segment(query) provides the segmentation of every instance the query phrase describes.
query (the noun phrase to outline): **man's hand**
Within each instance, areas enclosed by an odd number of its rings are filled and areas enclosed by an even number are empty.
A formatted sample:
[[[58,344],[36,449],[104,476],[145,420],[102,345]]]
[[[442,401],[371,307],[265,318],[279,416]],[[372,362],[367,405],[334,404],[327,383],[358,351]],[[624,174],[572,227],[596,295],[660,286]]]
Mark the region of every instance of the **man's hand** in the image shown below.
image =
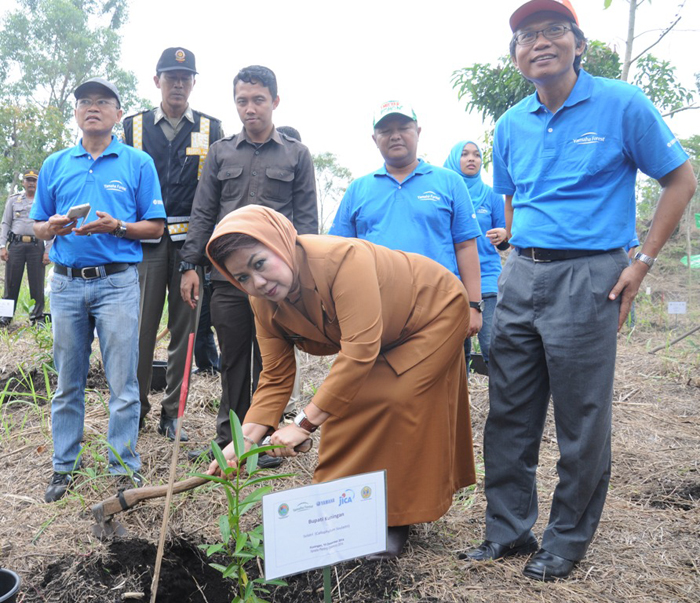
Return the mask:
[[[50,262],[49,255],[48,253],[44,253],[42,258],[42,262],[44,266],[48,265]]]
[[[641,285],[642,281],[649,269],[647,265],[640,261],[635,261],[628,267],[623,270],[617,282],[609,294],[609,299],[614,300],[621,296],[620,312],[618,326],[618,332],[619,332],[627,317],[633,301],[637,294]]]
[[[7,262],[9,258],[9,253],[6,247],[1,249],[0,250],[0,258],[3,262]]]
[[[196,308],[199,298],[199,290],[200,282],[198,274],[196,270],[188,270],[182,273],[180,285],[180,291],[183,301],[189,305],[192,309]]]
[[[481,312],[474,308],[470,308],[470,315],[469,328],[467,333],[467,337],[471,337],[477,334],[481,330],[483,319]]]
[[[119,221],[105,212],[97,211],[96,214],[99,219],[88,222],[83,222],[80,228],[75,228],[74,233],[79,236],[89,236],[95,234],[108,234],[114,232],[119,225]]]
[[[75,230],[75,226],[77,223],[77,219],[72,219],[60,214],[52,215],[45,224],[46,232],[49,236],[44,238],[50,238],[53,236],[66,236],[70,234]]]

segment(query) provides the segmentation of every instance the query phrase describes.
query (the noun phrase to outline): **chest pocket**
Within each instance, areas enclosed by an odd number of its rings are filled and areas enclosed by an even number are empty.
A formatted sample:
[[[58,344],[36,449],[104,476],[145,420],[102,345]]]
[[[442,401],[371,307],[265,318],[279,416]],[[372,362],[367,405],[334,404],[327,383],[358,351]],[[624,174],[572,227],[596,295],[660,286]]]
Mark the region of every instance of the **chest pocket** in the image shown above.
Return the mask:
[[[294,176],[293,171],[275,167],[266,168],[265,196],[271,200],[282,201],[287,201],[291,200]]]
[[[223,201],[238,201],[244,196],[244,179],[242,178],[243,168],[241,167],[232,166],[223,168],[218,172],[217,177],[221,186],[221,196]]]

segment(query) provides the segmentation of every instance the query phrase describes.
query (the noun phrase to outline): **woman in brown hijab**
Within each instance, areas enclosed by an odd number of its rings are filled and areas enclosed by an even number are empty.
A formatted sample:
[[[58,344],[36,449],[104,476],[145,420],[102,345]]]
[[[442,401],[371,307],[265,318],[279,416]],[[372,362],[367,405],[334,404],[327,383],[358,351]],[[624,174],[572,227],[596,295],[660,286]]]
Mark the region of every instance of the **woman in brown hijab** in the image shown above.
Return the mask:
[[[469,311],[466,292],[459,280],[442,266],[423,256],[391,250],[362,240],[312,235],[298,236],[291,222],[275,211],[252,204],[228,214],[215,229],[206,251],[226,279],[250,295],[264,368],[242,428],[247,439],[260,442],[269,430],[276,429],[292,390],[295,371],[294,346],[313,355],[338,354],[326,379],[293,424],[274,432],[271,443],[286,446],[268,453],[274,456],[295,456],[294,447],[304,442],[312,431],[323,425],[315,483],[386,468],[389,534],[387,552],[374,558],[398,556],[407,540],[409,524],[438,520],[449,508],[455,491],[475,482],[475,476],[463,342],[467,331]],[[231,444],[223,451],[228,459],[235,458]],[[215,462],[208,471],[216,472]]]

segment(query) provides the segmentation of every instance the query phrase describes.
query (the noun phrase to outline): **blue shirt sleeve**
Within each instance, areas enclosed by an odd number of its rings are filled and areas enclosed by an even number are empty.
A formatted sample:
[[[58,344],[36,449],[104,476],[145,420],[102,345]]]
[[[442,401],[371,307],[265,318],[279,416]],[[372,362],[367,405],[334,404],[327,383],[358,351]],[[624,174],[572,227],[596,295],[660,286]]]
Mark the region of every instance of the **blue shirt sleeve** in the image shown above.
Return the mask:
[[[504,114],[496,125],[494,137],[494,143],[492,152],[494,180],[493,188],[498,194],[513,195],[515,191],[515,185],[508,170],[507,153],[508,155],[508,123],[507,125],[508,116]]]
[[[166,217],[158,175],[153,161],[150,156],[146,156],[140,167],[139,185],[136,194],[137,216],[138,220],[162,219]]]
[[[56,207],[55,200],[49,189],[48,184],[52,163],[47,160],[44,164],[39,174],[35,196],[29,216],[31,219],[39,221],[46,221],[56,213]]]
[[[492,206],[491,210],[492,222],[492,228],[504,228],[506,227],[504,206],[505,207],[503,196],[491,191],[491,202]]]
[[[355,181],[349,185],[337,211],[332,225],[328,234],[339,236],[356,238],[358,236],[355,222],[352,215],[353,211],[356,186]]]
[[[452,184],[453,202],[452,237],[455,244],[461,243],[471,239],[478,238],[481,234],[481,230],[478,223],[469,192],[462,178],[453,173],[449,173],[456,178],[451,178]]]

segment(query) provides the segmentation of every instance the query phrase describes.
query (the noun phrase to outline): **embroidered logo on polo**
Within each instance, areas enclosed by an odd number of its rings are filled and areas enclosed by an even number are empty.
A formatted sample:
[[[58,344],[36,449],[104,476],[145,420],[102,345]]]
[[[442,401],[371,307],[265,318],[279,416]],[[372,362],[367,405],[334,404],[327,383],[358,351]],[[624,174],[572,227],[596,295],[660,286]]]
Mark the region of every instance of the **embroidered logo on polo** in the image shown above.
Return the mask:
[[[584,145],[591,144],[596,144],[605,142],[606,138],[597,134],[596,132],[587,132],[578,137],[573,139],[574,144]]]
[[[431,201],[435,202],[440,201],[441,197],[433,191],[427,191],[422,194],[417,196],[418,200],[427,201]]]
[[[105,190],[109,190],[119,192],[126,192],[126,187],[118,180],[113,180],[108,183],[104,184]]]

